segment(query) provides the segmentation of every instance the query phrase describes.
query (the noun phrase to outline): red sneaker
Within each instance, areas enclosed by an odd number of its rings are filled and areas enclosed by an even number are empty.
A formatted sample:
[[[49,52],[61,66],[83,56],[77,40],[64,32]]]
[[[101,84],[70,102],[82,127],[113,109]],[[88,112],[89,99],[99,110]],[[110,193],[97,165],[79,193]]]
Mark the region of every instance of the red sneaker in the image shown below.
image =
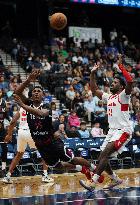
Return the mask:
[[[82,168],[81,173],[85,174],[86,178],[89,180],[91,180],[91,176],[92,178],[89,168],[85,167],[87,166],[82,166]]]

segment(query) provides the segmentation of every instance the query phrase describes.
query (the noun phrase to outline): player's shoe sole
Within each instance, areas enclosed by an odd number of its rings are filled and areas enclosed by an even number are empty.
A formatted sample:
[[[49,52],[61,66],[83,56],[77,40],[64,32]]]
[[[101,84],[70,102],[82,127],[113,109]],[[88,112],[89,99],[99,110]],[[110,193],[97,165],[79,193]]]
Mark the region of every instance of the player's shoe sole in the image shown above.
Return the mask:
[[[86,189],[87,190],[91,192],[95,190],[95,187],[93,187],[87,184],[86,181],[82,180],[79,180],[80,185]]]
[[[123,180],[121,180],[117,182],[113,184],[112,184],[109,186],[102,188],[105,189],[112,189],[117,186],[123,183]]]
[[[12,184],[13,182],[11,179],[3,178],[2,182],[6,184]]]

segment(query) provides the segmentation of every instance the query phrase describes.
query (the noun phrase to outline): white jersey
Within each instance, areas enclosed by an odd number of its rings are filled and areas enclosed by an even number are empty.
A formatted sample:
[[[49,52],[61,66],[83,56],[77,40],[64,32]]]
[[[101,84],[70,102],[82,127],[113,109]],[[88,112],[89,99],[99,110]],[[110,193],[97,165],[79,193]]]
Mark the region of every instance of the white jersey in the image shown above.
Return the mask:
[[[20,113],[19,125],[19,129],[29,129],[29,127],[27,121],[27,115],[25,110],[21,107],[19,111]]]
[[[103,93],[102,99],[107,101],[107,112],[108,116],[109,128],[114,129],[122,129],[126,127],[131,127],[129,111],[130,95],[126,95],[125,91],[124,89],[121,93],[113,95],[111,94]]]

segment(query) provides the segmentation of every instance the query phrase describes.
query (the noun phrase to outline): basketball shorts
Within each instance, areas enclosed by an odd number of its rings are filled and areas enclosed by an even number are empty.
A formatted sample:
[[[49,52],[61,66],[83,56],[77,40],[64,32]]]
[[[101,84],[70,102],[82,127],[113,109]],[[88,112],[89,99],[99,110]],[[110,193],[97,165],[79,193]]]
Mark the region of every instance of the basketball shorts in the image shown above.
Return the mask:
[[[131,140],[132,136],[132,132],[131,128],[125,128],[123,129],[109,129],[108,133],[101,147],[99,148],[103,151],[104,150],[108,143],[117,141],[118,140],[122,137],[124,133],[128,133],[129,135],[129,136],[122,144],[117,151],[116,151],[110,156],[115,157],[117,157],[117,155],[122,153],[125,149],[126,144]]]
[[[71,160],[72,160],[74,156],[73,155],[70,151],[68,151],[64,145],[63,141],[61,139],[58,139],[54,140],[50,143],[46,145],[38,146],[37,147],[38,150],[41,156],[48,165],[54,167],[59,163],[61,162],[59,161],[67,162],[71,162]],[[37,143],[36,144],[37,146]]]
[[[27,145],[32,149],[36,149],[35,143],[34,142],[31,136],[30,130],[28,129],[20,129],[18,130],[17,145],[17,151],[20,152],[25,152]]]

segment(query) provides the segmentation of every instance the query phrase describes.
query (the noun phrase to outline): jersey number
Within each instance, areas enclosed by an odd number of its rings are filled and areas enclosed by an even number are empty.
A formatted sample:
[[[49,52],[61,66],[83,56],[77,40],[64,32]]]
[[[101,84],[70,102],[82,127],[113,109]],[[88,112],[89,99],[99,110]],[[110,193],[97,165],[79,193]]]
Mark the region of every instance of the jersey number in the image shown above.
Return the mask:
[[[108,113],[109,116],[112,116],[112,110],[113,109],[109,108]]]

